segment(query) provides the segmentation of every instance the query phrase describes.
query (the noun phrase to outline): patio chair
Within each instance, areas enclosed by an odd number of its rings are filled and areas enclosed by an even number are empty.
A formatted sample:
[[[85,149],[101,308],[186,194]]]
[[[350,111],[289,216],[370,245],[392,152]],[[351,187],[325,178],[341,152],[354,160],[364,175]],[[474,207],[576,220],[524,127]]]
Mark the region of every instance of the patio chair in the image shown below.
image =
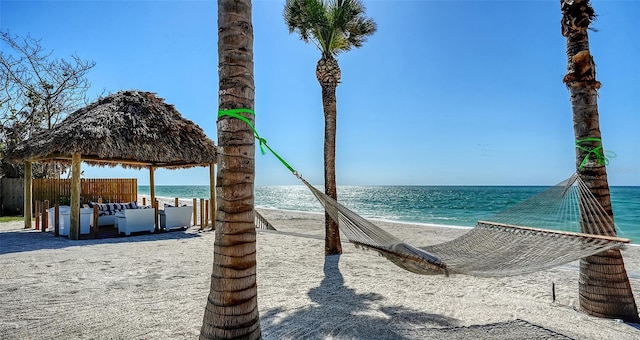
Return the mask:
[[[165,206],[165,209],[160,211],[160,224],[161,228],[167,231],[173,228],[187,228],[191,226],[191,221],[193,209],[190,206],[174,207]]]
[[[137,232],[148,231],[152,233],[155,231],[155,209],[124,209],[122,214],[116,214],[118,233],[124,233],[127,237],[133,232]]]

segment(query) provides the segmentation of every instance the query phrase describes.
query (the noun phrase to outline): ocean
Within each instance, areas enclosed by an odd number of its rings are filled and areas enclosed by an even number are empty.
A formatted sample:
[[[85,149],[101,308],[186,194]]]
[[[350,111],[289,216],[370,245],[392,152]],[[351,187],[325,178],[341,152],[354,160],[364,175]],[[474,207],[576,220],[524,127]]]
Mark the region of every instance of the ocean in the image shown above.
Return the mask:
[[[338,200],[342,204],[365,218],[417,224],[431,224],[460,227],[473,227],[478,220],[485,219],[546,189],[548,187],[528,186],[338,186]],[[300,184],[292,186],[255,186],[255,203],[257,207],[323,213],[322,207],[309,190]],[[611,196],[615,222],[619,237],[630,238],[634,244],[640,243],[640,187],[619,187],[611,187]],[[209,198],[209,186],[164,186],[160,185],[155,187],[156,196],[162,197],[190,199],[195,198]],[[149,186],[138,186],[138,194],[149,195]]]

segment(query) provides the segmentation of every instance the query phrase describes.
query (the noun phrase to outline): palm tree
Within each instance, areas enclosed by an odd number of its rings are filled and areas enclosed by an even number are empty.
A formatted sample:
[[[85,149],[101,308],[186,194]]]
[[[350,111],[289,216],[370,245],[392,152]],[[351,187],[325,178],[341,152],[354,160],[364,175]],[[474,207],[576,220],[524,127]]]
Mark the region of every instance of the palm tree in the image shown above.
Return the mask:
[[[606,169],[603,153],[597,103],[598,90],[602,84],[596,80],[595,64],[589,50],[588,28],[596,15],[589,0],[561,0],[562,21],[561,19],[562,34],[567,40],[568,71],[563,80],[570,92],[576,142],[576,162],[579,175],[614,221]],[[589,314],[601,317],[622,319],[626,321],[639,321],[638,312],[625,268],[623,259],[619,250],[612,250],[581,259],[580,266],[579,295],[581,309]],[[601,224],[597,225],[602,235],[616,236],[614,224]],[[582,229],[585,233],[589,226],[594,227],[595,222],[583,217],[581,221]]]
[[[336,89],[341,79],[341,72],[336,56],[341,53],[362,46],[368,36],[372,35],[376,30],[376,23],[371,19],[365,17],[365,8],[360,0],[287,0],[284,9],[284,17],[290,33],[297,32],[304,42],[312,42],[321,51],[321,57],[317,63],[316,70],[316,75],[322,90],[322,99],[325,122],[324,151],[324,169],[325,193],[331,197],[337,199],[335,168],[336,123],[337,117]],[[342,254],[338,225],[330,219],[329,215],[325,212],[325,255]]]
[[[211,284],[199,339],[217,339],[230,338],[257,339],[261,338],[257,300],[256,271],[256,236],[254,218],[255,139],[252,129],[246,122],[236,118],[220,115],[217,122],[219,151],[216,194],[217,208],[213,266]],[[239,109],[254,109],[253,33],[251,0],[218,0],[219,104],[220,110]],[[252,123],[256,120],[247,112],[241,114]]]

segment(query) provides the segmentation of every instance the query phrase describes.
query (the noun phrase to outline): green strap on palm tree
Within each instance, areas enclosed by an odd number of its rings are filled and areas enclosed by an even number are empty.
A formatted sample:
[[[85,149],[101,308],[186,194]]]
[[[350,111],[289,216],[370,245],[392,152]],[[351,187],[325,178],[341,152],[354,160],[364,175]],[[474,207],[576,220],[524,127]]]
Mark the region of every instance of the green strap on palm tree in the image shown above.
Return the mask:
[[[609,161],[607,157],[605,157],[601,138],[589,137],[591,138],[587,138],[576,140],[576,147],[581,150],[587,152],[584,158],[579,167],[579,171],[585,166],[591,157],[592,154],[600,165],[608,165]],[[591,148],[582,146],[580,145],[585,142],[599,142],[601,145]]]
[[[264,147],[266,147],[283,165],[293,173],[297,175],[297,172],[278,154],[272,149],[268,146],[266,139],[262,138],[258,133],[253,123],[247,118],[241,115],[240,113],[247,113],[255,116],[255,112],[250,109],[246,109],[241,109],[219,110],[218,114],[218,118],[226,116],[232,117],[243,121],[253,130],[255,137],[259,142],[261,152],[264,156],[265,152]]]

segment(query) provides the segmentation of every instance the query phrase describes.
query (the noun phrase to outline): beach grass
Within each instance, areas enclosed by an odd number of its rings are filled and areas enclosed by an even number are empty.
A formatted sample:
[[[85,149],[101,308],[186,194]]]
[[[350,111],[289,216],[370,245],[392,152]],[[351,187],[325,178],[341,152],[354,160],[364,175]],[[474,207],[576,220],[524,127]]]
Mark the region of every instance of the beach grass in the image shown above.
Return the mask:
[[[0,216],[0,223],[9,222],[19,221],[24,219],[24,217],[20,216]]]

